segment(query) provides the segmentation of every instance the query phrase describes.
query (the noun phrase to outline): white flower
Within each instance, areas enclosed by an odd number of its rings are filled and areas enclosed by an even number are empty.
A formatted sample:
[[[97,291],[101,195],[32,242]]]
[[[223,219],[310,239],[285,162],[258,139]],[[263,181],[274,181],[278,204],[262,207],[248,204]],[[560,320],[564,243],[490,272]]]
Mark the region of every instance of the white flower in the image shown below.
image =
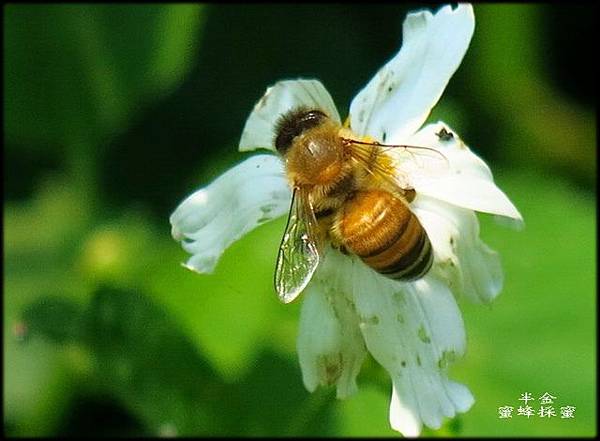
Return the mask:
[[[489,213],[522,222],[521,215],[505,195],[495,184],[488,166],[466,146],[451,128],[441,122],[421,127],[467,50],[474,28],[474,17],[471,5],[461,4],[456,8],[444,7],[434,14],[424,11],[409,14],[404,23],[402,49],[375,76],[350,104],[350,127],[357,136],[369,136],[382,143],[424,146],[438,150],[447,159],[448,167],[438,174],[413,173],[409,168],[402,171],[418,195],[410,205],[429,236],[434,252],[434,265],[425,277],[413,282],[400,282],[383,277],[354,257],[329,248],[304,292],[298,341],[298,350],[304,384],[310,392],[320,385],[335,385],[340,399],[356,391],[356,377],[368,350],[389,373],[393,383],[389,419],[392,427],[406,436],[418,436],[423,424],[433,429],[440,428],[443,419],[468,410],[475,401],[466,386],[447,379],[446,366],[465,351],[465,331],[455,296],[463,295],[475,302],[490,302],[501,290],[503,278],[498,255],[479,240],[479,224],[474,211]],[[191,255],[185,266],[207,274],[213,270],[220,256],[229,245],[260,224],[287,214],[291,195],[281,160],[271,153],[250,157],[183,201],[171,216],[172,234]],[[280,81],[268,89],[247,120],[240,143],[242,152],[264,147],[275,152],[273,144],[275,123],[282,114],[301,105],[320,109],[339,122],[340,118],[332,99],[321,83],[315,80]]]

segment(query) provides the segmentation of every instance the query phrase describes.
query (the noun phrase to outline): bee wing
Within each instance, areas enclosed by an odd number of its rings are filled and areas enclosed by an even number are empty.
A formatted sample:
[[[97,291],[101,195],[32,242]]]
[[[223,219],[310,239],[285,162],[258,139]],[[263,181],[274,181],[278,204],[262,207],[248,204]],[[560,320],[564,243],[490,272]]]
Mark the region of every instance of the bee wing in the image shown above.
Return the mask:
[[[367,172],[376,178],[398,186],[403,189],[412,188],[410,181],[410,176],[431,177],[438,177],[445,173],[449,170],[449,163],[444,154],[434,148],[405,145],[390,145],[344,138],[347,144],[351,146],[350,150],[352,159],[362,165]]]
[[[433,177],[438,177],[445,173],[449,170],[449,162],[445,155],[438,150],[433,148],[414,146],[403,146],[386,146],[382,147],[383,151],[388,153],[392,158],[394,166],[398,173],[406,176]]]
[[[294,189],[288,220],[279,250],[276,266],[274,281],[276,291],[281,301],[285,303],[291,302],[299,295],[309,282],[318,265],[320,258],[320,240],[316,218],[307,194],[302,189]]]

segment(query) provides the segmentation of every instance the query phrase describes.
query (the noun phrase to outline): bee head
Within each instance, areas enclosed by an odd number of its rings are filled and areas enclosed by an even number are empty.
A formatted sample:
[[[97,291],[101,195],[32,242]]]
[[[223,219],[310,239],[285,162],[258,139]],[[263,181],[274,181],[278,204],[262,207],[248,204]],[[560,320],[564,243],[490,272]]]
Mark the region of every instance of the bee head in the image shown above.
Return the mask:
[[[310,109],[306,107],[301,107],[290,111],[282,115],[276,125],[274,144],[278,152],[283,155],[287,152],[295,138],[307,130],[316,127],[328,119],[327,115],[321,111],[316,109]]]

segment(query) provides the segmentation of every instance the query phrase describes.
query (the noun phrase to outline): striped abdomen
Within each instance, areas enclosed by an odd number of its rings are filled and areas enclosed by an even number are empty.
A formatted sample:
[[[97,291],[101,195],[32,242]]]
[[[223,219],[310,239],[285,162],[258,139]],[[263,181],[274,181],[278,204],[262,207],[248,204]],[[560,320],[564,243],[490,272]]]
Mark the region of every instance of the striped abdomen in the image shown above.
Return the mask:
[[[392,279],[413,280],[424,276],[431,267],[433,260],[433,252],[428,236],[415,215],[411,212],[406,203],[387,191],[374,189],[355,193],[337,213],[335,227],[342,243],[349,251],[359,256],[365,263],[376,271]]]

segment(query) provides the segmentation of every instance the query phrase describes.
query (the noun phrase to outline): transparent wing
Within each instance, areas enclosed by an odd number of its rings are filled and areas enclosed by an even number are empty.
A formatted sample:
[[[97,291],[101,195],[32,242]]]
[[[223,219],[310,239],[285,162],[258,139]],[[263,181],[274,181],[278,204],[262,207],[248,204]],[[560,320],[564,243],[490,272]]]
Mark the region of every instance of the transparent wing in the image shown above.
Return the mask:
[[[438,150],[426,147],[410,146],[392,146],[388,147],[383,147],[383,151],[389,154],[392,158],[393,166],[401,176],[413,176],[435,178],[443,175],[449,171],[449,162],[445,155]]]
[[[443,153],[436,149],[427,147],[404,145],[393,145],[343,138],[347,145],[351,146],[350,151],[352,159],[362,165],[367,172],[371,174],[374,178],[383,180],[398,186],[403,189],[412,188],[411,177],[440,177],[449,171],[449,162]]]
[[[279,250],[276,266],[274,282],[277,293],[281,301],[285,303],[291,302],[299,295],[309,282],[318,265],[320,258],[320,237],[317,222],[307,193],[300,189],[295,189],[292,196],[292,201],[288,220]]]

